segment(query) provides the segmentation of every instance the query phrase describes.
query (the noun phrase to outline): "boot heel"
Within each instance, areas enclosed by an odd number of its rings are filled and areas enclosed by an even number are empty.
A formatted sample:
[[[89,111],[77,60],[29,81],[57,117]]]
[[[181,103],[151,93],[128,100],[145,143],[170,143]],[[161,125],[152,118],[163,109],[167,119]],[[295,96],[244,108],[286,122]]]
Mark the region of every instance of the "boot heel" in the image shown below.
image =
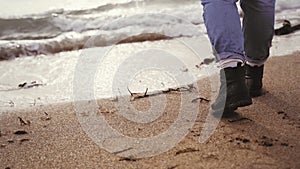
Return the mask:
[[[252,104],[252,100],[249,94],[245,81],[245,68],[240,65],[236,66],[238,67],[232,68],[226,68],[222,69],[220,73],[221,73],[220,79],[221,83],[219,94],[215,102],[212,106],[213,111],[214,110],[235,110],[239,107],[243,107],[248,106]]]
[[[263,95],[262,88],[263,84],[262,83],[263,73],[264,69],[264,65],[260,67],[257,66],[253,67],[246,65],[245,81],[250,95],[252,97],[258,97],[262,95]]]

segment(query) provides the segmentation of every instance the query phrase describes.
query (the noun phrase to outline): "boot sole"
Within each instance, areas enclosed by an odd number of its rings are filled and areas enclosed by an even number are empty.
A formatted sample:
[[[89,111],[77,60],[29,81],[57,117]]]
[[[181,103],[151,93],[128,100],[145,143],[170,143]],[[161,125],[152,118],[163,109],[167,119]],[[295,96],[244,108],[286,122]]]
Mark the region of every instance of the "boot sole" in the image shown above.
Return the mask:
[[[243,99],[245,100],[241,100],[234,103],[230,104],[226,106],[225,105],[225,109],[231,110],[235,110],[240,107],[244,107],[248,106],[252,104],[252,99]]]
[[[248,106],[252,104],[252,100],[251,97],[247,98],[249,97],[243,99],[239,99],[238,101],[236,101],[233,103],[226,105],[223,106],[225,107],[216,106],[212,105],[212,109],[215,110],[219,111],[223,109],[224,110],[234,111],[235,110],[239,107],[243,107]]]
[[[233,104],[232,104],[225,106],[223,107],[225,108],[221,108],[213,107],[212,105],[212,109],[216,112],[222,112],[224,113],[233,112],[239,108],[240,107],[244,107],[248,106],[252,104],[252,99],[250,98],[251,99],[246,99],[238,101]]]

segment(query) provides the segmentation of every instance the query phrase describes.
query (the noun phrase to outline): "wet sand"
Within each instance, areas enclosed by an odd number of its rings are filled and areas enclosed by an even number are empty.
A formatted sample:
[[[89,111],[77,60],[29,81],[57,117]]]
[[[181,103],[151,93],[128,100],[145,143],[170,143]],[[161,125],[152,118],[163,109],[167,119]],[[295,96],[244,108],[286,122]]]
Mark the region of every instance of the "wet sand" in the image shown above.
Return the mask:
[[[264,87],[267,93],[263,96],[253,99],[254,104],[246,108],[242,108],[237,111],[243,118],[239,120],[223,119],[212,136],[206,143],[200,144],[198,139],[209,108],[210,102],[203,101],[194,103],[200,105],[200,113],[189,133],[180,143],[170,150],[159,155],[147,158],[135,159],[130,157],[124,158],[100,148],[84,131],[78,121],[73,103],[65,104],[35,107],[23,111],[4,113],[0,114],[0,168],[167,168],[277,168],[300,168],[300,146],[299,140],[300,116],[300,91],[299,87],[300,77],[300,52],[284,57],[272,57],[267,63],[265,68]],[[178,92],[174,91],[163,94],[167,99],[167,105],[164,110],[163,115],[150,124],[137,124],[124,119],[117,112],[115,105],[120,100],[98,100],[100,107],[98,112],[105,116],[109,124],[127,136],[136,137],[150,137],[165,131],[173,124],[177,117],[180,105],[181,95],[189,94],[189,92]],[[149,97],[134,100],[130,103],[138,110],[147,110],[150,104]],[[210,99],[210,87],[209,80],[202,80],[197,83],[201,88],[201,97]],[[159,99],[160,95],[150,97]]]

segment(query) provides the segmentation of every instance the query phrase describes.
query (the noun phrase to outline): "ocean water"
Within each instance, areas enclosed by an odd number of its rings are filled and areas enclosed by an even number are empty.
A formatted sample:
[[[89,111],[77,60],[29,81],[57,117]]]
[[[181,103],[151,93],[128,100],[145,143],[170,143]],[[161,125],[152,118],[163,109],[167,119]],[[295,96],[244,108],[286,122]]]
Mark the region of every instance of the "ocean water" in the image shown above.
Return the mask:
[[[53,0],[49,1],[43,0],[0,0],[1,7],[0,16],[0,112],[56,103],[105,98],[114,98],[121,95],[128,95],[128,87],[132,92],[143,93],[147,87],[150,91],[163,90],[188,84],[200,78],[209,76],[216,71],[214,65],[206,66],[201,69],[196,67],[206,58],[213,58],[202,17],[202,7],[199,0],[100,0],[86,0],[82,1],[62,0]],[[276,11],[276,28],[280,27],[284,19],[290,20],[292,24],[300,24],[300,5],[299,0],[277,0]],[[276,56],[290,54],[299,50],[300,35],[299,31],[289,35],[274,37],[271,55]],[[94,93],[90,95],[83,94],[76,98],[73,93],[89,85],[87,82],[81,86],[75,86],[83,79],[90,75],[89,69],[96,69],[92,88]],[[164,72],[146,68],[142,71],[117,75],[122,67],[124,73],[141,65],[150,63],[160,65],[167,68],[171,72]],[[76,77],[79,66],[84,67],[87,72],[79,72],[82,76],[77,84]],[[176,56],[185,64],[182,65],[175,61],[172,55]],[[163,39],[159,41],[148,41],[141,43],[128,43],[148,40]],[[103,58],[99,64],[95,65],[98,56]],[[180,83],[170,77],[180,77]],[[149,59],[139,60],[141,55]],[[195,78],[186,78],[189,73]],[[140,50],[151,51],[146,54]],[[92,38],[94,43],[89,43]],[[158,48],[160,52],[153,50]],[[113,84],[119,84],[113,88]]]
[[[200,36],[206,32],[203,24],[202,13],[202,7],[199,0],[113,0],[88,0],[82,1],[60,0],[54,0],[50,1],[42,0],[37,1],[33,0],[12,0],[8,1],[4,0],[0,0],[2,10],[0,12],[0,59],[3,60],[25,56],[32,56],[42,54],[52,54],[67,51],[77,50],[83,48],[88,39],[92,36],[98,35],[100,41],[94,46],[107,46],[121,42],[127,38],[137,35],[142,35],[148,33],[153,33],[174,38],[179,37],[191,37]],[[276,11],[276,26],[280,27],[283,19],[289,19],[294,24],[300,23],[300,3],[296,0],[277,0]],[[200,31],[194,31],[194,29],[190,29],[191,25],[197,28]]]

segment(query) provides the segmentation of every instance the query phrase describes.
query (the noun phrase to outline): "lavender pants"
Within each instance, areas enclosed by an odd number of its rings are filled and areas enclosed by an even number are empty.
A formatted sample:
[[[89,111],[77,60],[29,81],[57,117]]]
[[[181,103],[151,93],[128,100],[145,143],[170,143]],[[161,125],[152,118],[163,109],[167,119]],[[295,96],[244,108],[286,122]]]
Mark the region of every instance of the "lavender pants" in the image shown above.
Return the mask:
[[[263,64],[268,58],[274,31],[275,0],[240,0],[240,4],[243,11],[243,27],[240,22],[240,18],[236,4],[237,0],[202,0],[202,3],[204,10],[203,16],[207,31],[215,53],[218,60],[231,59],[238,59],[255,64]]]

